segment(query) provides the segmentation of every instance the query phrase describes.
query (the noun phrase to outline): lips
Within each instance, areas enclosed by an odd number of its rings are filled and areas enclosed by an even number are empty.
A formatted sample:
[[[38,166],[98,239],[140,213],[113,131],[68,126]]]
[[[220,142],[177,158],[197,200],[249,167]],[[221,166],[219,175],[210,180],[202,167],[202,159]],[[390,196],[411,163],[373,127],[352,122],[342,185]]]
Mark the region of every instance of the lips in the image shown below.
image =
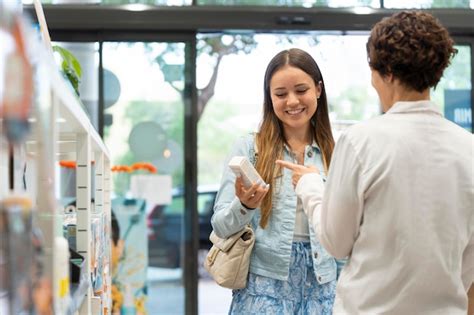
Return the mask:
[[[287,110],[286,113],[290,115],[297,115],[304,112],[305,110],[305,108],[301,108],[297,109]]]

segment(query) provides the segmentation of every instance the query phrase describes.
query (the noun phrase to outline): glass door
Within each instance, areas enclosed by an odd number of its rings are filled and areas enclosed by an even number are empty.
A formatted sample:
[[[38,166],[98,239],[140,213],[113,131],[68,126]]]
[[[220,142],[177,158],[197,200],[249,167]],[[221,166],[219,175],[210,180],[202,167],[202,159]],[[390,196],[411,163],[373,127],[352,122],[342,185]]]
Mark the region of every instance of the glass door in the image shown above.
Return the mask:
[[[436,103],[445,117],[460,126],[471,132],[473,131],[472,118],[473,96],[472,87],[472,81],[473,75],[472,70],[473,46],[468,39],[459,38],[455,38],[456,43],[455,47],[458,51],[452,61],[450,66],[446,69],[442,78],[439,84],[432,92],[432,98]]]
[[[324,33],[320,32],[309,32],[298,34],[273,33],[269,34],[248,33],[209,34],[203,33],[198,35],[197,86],[200,92],[201,112],[198,127],[199,148],[198,153],[199,172],[198,177],[198,189],[217,191],[225,160],[237,138],[257,129],[262,116],[263,88],[263,78],[266,66],[272,57],[279,51],[293,47],[301,48],[309,52],[318,63],[323,75],[327,91],[330,116],[334,137],[338,137],[344,129],[356,123],[381,115],[379,99],[371,83],[370,69],[367,63],[366,50],[368,32],[350,34],[339,32]],[[473,50],[469,40],[456,39],[458,52],[445,72],[441,81],[432,92],[432,97],[445,117],[472,132],[472,68]],[[219,287],[204,270],[200,275],[199,288],[199,314],[223,314],[228,311],[232,298],[230,290]],[[204,215],[207,209],[203,206],[199,211]],[[205,98],[206,95],[212,95],[212,98]],[[201,251],[199,257],[205,257]]]
[[[146,309],[149,314],[183,314],[185,310],[185,286],[184,282],[185,258],[185,221],[186,211],[185,174],[185,104],[186,86],[185,81],[186,43],[180,42],[104,42],[102,50],[103,68],[104,120],[104,140],[110,152],[113,166],[113,194],[112,208],[115,214],[116,238],[114,242],[114,258],[118,266],[114,275],[114,291],[122,303],[120,310],[135,307],[138,313]]]
[[[262,117],[263,107],[263,84],[264,74],[267,64],[276,53],[285,49],[296,47],[306,50],[315,58],[322,72],[326,87],[333,133],[336,137],[347,127],[359,121],[365,120],[380,114],[377,96],[370,83],[370,71],[367,64],[366,51],[367,34],[345,35],[341,32],[322,33],[318,32],[290,33],[248,33],[210,34],[203,33],[198,35],[197,82],[201,112],[198,125],[198,189],[217,192],[222,172],[226,166],[224,162],[231,150],[232,144],[240,137],[257,130]],[[218,286],[204,270],[200,273],[199,286],[199,314],[224,314],[228,312],[232,298],[232,291]],[[206,245],[203,241],[199,257],[204,257]],[[200,216],[206,214],[206,208],[202,207]],[[206,99],[205,95],[213,95]]]

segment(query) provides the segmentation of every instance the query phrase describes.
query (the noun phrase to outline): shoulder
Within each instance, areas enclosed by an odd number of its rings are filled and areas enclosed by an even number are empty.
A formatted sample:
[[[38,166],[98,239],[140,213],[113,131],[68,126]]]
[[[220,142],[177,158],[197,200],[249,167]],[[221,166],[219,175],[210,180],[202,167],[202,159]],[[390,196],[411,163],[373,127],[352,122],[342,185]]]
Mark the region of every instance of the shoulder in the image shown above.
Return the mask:
[[[384,134],[386,132],[383,128],[384,124],[382,115],[369,120],[357,123],[347,128],[340,134],[336,143],[335,150],[342,151],[346,151],[347,154],[355,154],[359,155],[368,150],[378,151],[384,145],[382,145],[386,140]]]
[[[359,122],[347,128],[341,132],[336,141],[336,145],[345,145],[353,143],[358,141],[371,135],[376,127],[374,127],[372,123],[368,121]]]
[[[235,155],[243,155],[243,154],[247,155],[250,150],[254,147],[254,134],[252,133],[246,133],[241,135],[234,139],[232,147],[232,154]]]
[[[449,130],[453,135],[454,136],[459,138],[463,140],[463,141],[472,142],[474,139],[474,135],[470,132],[453,122],[443,117],[443,121]]]
[[[380,130],[383,128],[384,120],[385,116],[378,116],[368,120],[357,123],[347,129],[347,132],[350,137],[362,137],[372,135],[375,131]]]
[[[235,144],[240,146],[247,147],[253,147],[255,136],[255,134],[250,132],[239,136],[235,141]]]

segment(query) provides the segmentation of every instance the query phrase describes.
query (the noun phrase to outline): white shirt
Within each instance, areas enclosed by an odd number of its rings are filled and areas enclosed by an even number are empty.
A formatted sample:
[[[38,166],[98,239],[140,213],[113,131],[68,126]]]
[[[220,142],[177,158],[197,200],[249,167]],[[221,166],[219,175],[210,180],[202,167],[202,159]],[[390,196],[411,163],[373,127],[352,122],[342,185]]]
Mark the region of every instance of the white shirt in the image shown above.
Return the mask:
[[[349,128],[339,139],[335,148],[325,189],[319,174],[307,174],[300,179],[296,187],[296,193],[301,198],[310,222],[318,233],[321,242],[328,252],[337,258],[351,256],[338,281],[334,314],[467,314],[467,291],[474,280],[474,182],[473,135],[443,118],[433,104],[428,101],[414,102],[398,102],[384,115]]]
[[[293,241],[298,242],[310,242],[310,235],[308,219],[306,214],[304,211],[303,206],[301,200],[297,197],[297,202],[295,220],[295,226],[294,230]]]

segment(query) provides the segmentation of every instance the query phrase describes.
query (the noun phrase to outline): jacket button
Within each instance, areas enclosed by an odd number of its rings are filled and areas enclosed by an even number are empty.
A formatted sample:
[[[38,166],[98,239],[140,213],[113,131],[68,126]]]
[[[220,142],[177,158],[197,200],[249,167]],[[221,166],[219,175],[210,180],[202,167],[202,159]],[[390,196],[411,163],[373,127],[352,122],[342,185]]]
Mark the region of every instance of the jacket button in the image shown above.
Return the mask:
[[[314,252],[314,258],[317,259],[318,257],[318,253],[316,252]]]
[[[246,215],[248,213],[242,209],[240,209],[240,213],[243,215]]]
[[[307,155],[310,159],[313,155],[313,152],[311,150],[307,152]]]
[[[320,283],[322,281],[322,277],[320,276],[319,275],[317,279]]]

